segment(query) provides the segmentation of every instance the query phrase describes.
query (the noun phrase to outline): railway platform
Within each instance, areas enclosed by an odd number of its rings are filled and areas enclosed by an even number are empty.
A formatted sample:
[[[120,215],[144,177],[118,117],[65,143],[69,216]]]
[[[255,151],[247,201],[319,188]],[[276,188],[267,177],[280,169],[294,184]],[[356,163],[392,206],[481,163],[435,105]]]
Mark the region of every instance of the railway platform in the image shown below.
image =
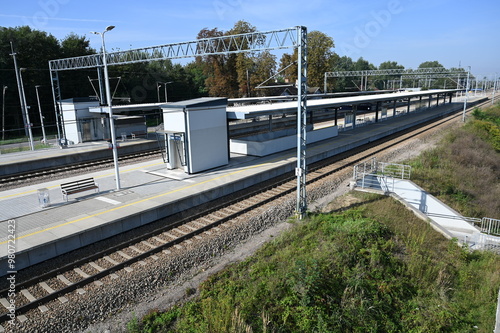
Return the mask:
[[[112,152],[107,141],[95,141],[81,144],[68,146],[62,149],[57,146],[50,148],[31,151],[25,151],[17,153],[3,154],[0,158],[0,176],[5,176],[12,175],[17,173],[34,171],[46,168],[62,166],[69,164],[82,163],[107,158],[112,158]],[[157,149],[158,145],[157,141],[144,138],[137,138],[132,140],[122,141],[118,140],[120,154],[132,154],[140,151]]]
[[[193,207],[246,188],[252,185],[294,170],[296,166],[296,149],[263,157],[232,155],[228,165],[197,174],[187,174],[180,170],[168,170],[162,159],[154,160],[120,168],[121,190],[115,191],[114,169],[106,170],[70,178],[48,181],[44,183],[0,192],[0,276],[14,269],[7,267],[7,245],[13,245],[16,251],[15,270],[19,270],[73,250],[182,211],[189,207]],[[428,120],[461,110],[464,103],[450,103],[418,112],[411,112],[403,116],[388,118],[381,122],[363,126],[347,131],[341,131],[337,137],[311,144],[307,148],[307,162],[311,163],[324,159]],[[89,191],[71,195],[66,203],[61,193],[60,184],[93,176],[100,188],[100,192]],[[38,202],[38,189],[47,189],[51,204],[43,209]]]

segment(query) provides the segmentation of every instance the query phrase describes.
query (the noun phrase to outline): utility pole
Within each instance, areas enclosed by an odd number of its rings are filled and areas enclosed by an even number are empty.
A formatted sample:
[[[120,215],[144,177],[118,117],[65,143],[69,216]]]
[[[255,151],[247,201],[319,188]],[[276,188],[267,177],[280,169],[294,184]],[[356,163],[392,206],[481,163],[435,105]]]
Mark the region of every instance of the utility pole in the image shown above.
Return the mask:
[[[2,108],[2,141],[6,140],[5,139],[5,92],[8,87],[5,84],[3,87],[3,91]]]
[[[34,150],[33,138],[31,128],[31,124],[29,119],[29,115],[25,97],[23,85],[22,81],[21,70],[18,70],[17,62],[16,58],[16,54],[14,51],[12,41],[11,43],[11,48],[12,52],[10,55],[13,57],[18,87],[19,95],[21,106],[23,117],[25,128],[25,133],[29,138],[29,142],[31,150]]]
[[[497,73],[495,73],[494,82],[493,90],[492,101],[492,106],[494,103],[496,89],[497,79]]]
[[[40,85],[37,85],[35,86],[37,99],[38,105],[40,118],[42,131],[43,136],[42,141],[43,143],[47,143],[46,135],[44,126],[44,122],[41,108],[41,104],[40,101],[38,87],[39,89]]]
[[[26,70],[26,68],[20,68],[19,71],[19,75],[21,86],[23,102],[24,104],[26,116],[27,125],[29,136],[30,146],[31,150],[35,150],[35,148],[33,136],[31,127],[32,127],[29,116],[29,110],[30,106],[27,105],[26,98],[23,81],[22,76],[22,71]]]
[[[465,122],[466,114],[467,103],[468,97],[469,85],[470,71],[471,67],[469,65],[468,68],[467,77],[466,86],[466,90],[464,104],[462,119],[463,122]]]

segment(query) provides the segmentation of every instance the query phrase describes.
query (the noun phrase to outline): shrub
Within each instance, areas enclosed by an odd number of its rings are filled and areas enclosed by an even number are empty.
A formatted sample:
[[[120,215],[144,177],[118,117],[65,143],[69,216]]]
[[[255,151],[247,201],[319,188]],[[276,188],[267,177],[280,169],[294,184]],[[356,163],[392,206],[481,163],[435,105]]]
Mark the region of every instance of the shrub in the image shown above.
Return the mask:
[[[500,278],[498,257],[483,253],[470,253],[443,237],[401,205],[390,198],[358,194],[367,201],[362,208],[334,214],[320,214],[298,224],[290,231],[264,246],[256,255],[209,278],[201,285],[199,298],[164,313],[151,313],[142,320],[143,332],[181,332],[423,332],[446,332],[469,331],[478,326],[477,332],[489,332],[493,326],[496,300]]]

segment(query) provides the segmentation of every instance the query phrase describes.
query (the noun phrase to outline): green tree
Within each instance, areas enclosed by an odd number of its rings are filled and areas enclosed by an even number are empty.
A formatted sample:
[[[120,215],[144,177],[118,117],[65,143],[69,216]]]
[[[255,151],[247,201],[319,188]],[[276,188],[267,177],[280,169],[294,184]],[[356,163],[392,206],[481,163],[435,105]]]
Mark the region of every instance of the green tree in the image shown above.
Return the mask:
[[[266,95],[265,90],[261,89],[253,89],[257,86],[270,78],[275,74],[276,70],[276,56],[272,54],[268,51],[264,51],[254,58],[254,70],[250,78],[250,84],[254,91],[253,94],[260,96]]]
[[[249,79],[250,75],[249,73],[254,71],[254,62],[255,52],[250,53],[242,53],[232,54],[228,56],[227,63],[228,67],[234,64],[238,91],[237,92],[239,97],[249,96],[253,88],[250,84]],[[226,35],[235,35],[256,32],[258,28],[245,21],[241,20],[236,22],[233,28],[226,33]],[[243,48],[249,47],[244,40],[238,40],[238,44],[243,44]],[[232,88],[233,92],[235,87]],[[230,78],[234,80],[234,77]]]
[[[205,85],[205,80],[206,82],[207,77],[204,73],[203,66],[200,62],[192,61],[185,66],[186,73],[190,78],[193,83],[193,92],[197,97],[204,96],[208,96],[208,90]]]
[[[352,90],[358,90],[354,86],[352,82],[352,78],[344,77],[334,77],[327,80],[327,92],[332,92],[330,91],[336,92]],[[335,72],[340,71],[354,71],[354,63],[352,59],[348,56],[344,56],[340,57],[338,54],[334,53],[331,58],[332,68],[331,66],[331,71]]]
[[[255,76],[259,55],[255,52],[248,52],[246,53],[227,54],[203,56],[196,58],[196,65],[190,65],[191,69],[198,68],[203,68],[203,76],[206,77],[205,82],[206,90],[210,96],[216,96],[237,97],[248,96],[253,93],[254,88],[250,78]],[[205,28],[200,31],[198,35],[198,39],[235,35],[256,32],[258,28],[245,21],[241,20],[236,22],[232,29],[226,32],[216,29],[218,28],[211,29]],[[239,40],[236,37],[236,43],[243,46],[243,50],[246,47],[244,39]],[[200,79],[199,71],[196,78]]]
[[[376,68],[375,66],[366,60],[362,57],[361,57],[352,65],[354,65],[354,69],[355,71],[368,70],[375,70]]]
[[[438,61],[425,61],[420,64],[418,68],[433,68],[442,67],[444,68],[443,64],[442,66]]]
[[[333,38],[319,31],[312,31],[308,33],[308,42],[307,49],[308,67],[307,71],[308,77],[308,87],[317,86],[322,87],[324,80],[324,74],[332,68],[334,52],[333,51],[334,43]],[[285,81],[294,84],[297,79],[298,64],[297,66],[298,53],[296,49],[292,55],[286,53],[282,55],[280,62],[280,70]]]
[[[52,35],[42,31],[34,30],[27,26],[11,28],[0,27],[0,69],[1,75],[0,84],[8,86],[5,97],[5,118],[6,138],[19,135],[24,135],[24,126],[18,92],[11,47],[12,43],[19,68],[26,68],[22,71],[22,75],[27,103],[29,107],[30,120],[34,126],[33,131],[36,136],[41,132],[39,128],[40,123],[38,112],[35,85],[40,85],[42,108],[49,131],[53,129],[54,116],[52,99],[50,92],[50,78],[47,61],[61,57],[61,48],[57,39]]]
[[[63,86],[62,90],[65,98],[74,97],[83,97],[95,94],[89,81],[88,77],[96,75],[94,70],[87,71],[83,70],[75,70],[73,71],[65,71],[58,74]],[[97,53],[96,50],[90,47],[90,41],[84,36],[79,36],[73,33],[70,33],[60,42],[61,50],[59,58],[66,58],[83,56]]]
[[[61,46],[62,56],[66,58],[73,57],[95,54],[96,50],[90,47],[90,41],[84,36],[79,36],[74,33],[69,33],[61,42]]]
[[[445,80],[446,79],[433,79],[431,74],[428,76],[423,78],[421,77],[419,81],[420,82],[420,86],[424,88],[443,88]],[[442,66],[438,61],[425,61],[420,64],[418,68],[444,68],[443,64]]]
[[[354,70],[357,71],[370,70],[374,70],[377,68],[372,64],[370,63],[362,57],[361,57],[355,62],[354,63]],[[364,84],[369,91],[370,87],[370,86],[365,84]],[[354,84],[357,86],[357,85],[355,82]],[[364,89],[364,88],[365,87],[361,88]]]
[[[308,34],[308,86],[323,86],[324,78],[324,74],[331,68],[334,43],[333,38],[319,31],[313,31]]]
[[[197,57],[196,60],[203,68],[203,72],[206,77],[205,85],[210,96],[217,96],[236,97],[238,89],[234,62],[231,62],[227,55],[209,55],[207,56]],[[218,37],[224,36],[224,32],[216,28],[212,29],[204,28],[198,34],[198,39]]]
[[[280,76],[285,83],[295,84],[298,77],[298,67],[297,63],[298,53],[294,52],[293,54],[284,53],[280,60],[280,65],[279,69],[280,73]]]
[[[375,86],[379,89],[388,89],[389,86],[388,81],[393,80],[400,80],[401,76],[402,75],[386,75],[382,76],[378,76],[374,78],[375,82],[374,81]],[[380,64],[378,69],[380,70],[395,69],[402,69],[406,68],[402,65],[400,65],[395,61],[385,61]]]

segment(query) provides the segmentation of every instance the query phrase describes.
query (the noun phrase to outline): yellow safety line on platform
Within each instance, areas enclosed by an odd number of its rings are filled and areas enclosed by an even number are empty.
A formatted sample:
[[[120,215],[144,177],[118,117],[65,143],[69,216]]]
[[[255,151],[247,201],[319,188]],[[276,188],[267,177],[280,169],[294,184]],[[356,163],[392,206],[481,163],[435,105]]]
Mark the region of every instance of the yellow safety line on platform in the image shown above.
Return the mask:
[[[175,189],[171,191],[163,193],[150,197],[109,209],[105,211],[97,213],[91,215],[67,222],[51,227],[18,237],[14,240],[17,240],[38,234],[47,231],[78,222],[89,218],[99,216],[111,212],[119,210],[123,208],[135,205],[144,202],[155,199],[174,193],[217,180],[223,178],[255,168],[262,166],[271,162],[255,165],[236,171],[197,183],[180,188]],[[9,241],[0,242],[0,245],[5,244]],[[282,158],[278,159],[282,161]]]
[[[38,190],[31,190],[19,193],[18,193],[2,196],[1,195],[0,200],[7,198],[9,198],[28,194],[36,192]],[[165,163],[161,162],[158,162],[158,163],[151,164],[139,167],[137,167],[120,171],[120,173],[123,173],[137,170],[138,169],[160,165]],[[96,179],[107,177],[115,174],[111,172],[109,173],[98,176],[95,176]],[[50,189],[55,188],[60,186],[59,184],[57,185],[47,186],[46,188]]]

